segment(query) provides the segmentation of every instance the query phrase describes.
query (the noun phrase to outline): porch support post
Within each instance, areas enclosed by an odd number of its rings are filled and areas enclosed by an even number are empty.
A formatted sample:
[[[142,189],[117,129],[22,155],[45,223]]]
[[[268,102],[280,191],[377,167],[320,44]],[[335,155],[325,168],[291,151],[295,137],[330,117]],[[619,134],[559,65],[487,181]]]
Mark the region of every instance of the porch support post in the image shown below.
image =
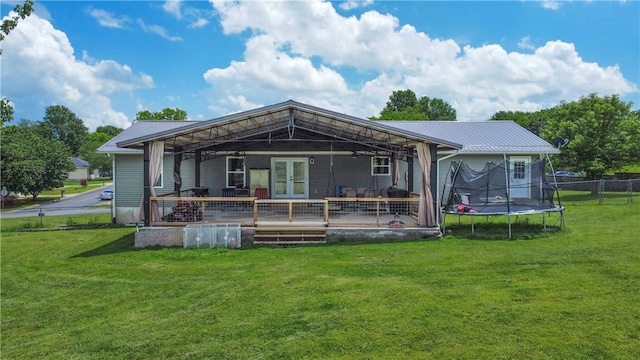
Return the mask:
[[[431,168],[430,177],[431,191],[433,200],[433,204],[432,204],[434,211],[436,215],[436,222],[439,217],[440,211],[438,207],[438,185],[437,187],[438,181],[438,164],[437,149],[437,145],[433,144],[429,146],[431,157],[431,165],[430,163]]]
[[[413,179],[414,167],[414,157],[412,156],[407,156],[408,169],[407,178],[407,189],[410,193],[414,191],[414,183]]]
[[[151,193],[150,174],[150,142],[144,142],[143,147],[143,176],[144,180],[143,203],[143,207],[142,207],[144,218],[144,226],[146,227],[150,226],[150,197]]]
[[[182,155],[180,151],[181,150],[180,148],[176,148],[174,154],[174,168],[173,172],[174,182],[174,190],[177,194],[178,198],[180,196],[181,184],[182,184],[181,175],[181,171],[180,166],[181,168]]]
[[[196,150],[195,155],[195,187],[200,187],[201,169],[201,163],[202,159],[201,157],[202,153],[201,150]]]

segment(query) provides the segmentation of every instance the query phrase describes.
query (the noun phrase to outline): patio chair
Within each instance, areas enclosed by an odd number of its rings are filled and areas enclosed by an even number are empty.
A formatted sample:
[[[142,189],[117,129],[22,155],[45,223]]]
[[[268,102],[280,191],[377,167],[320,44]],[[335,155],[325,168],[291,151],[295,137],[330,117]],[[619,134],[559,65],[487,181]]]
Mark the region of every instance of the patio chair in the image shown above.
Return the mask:
[[[358,200],[354,201],[357,197],[357,193],[355,189],[350,189],[350,188],[346,190],[345,194],[345,198],[349,198],[354,200],[351,200],[346,203],[347,207],[354,209],[355,209],[357,205],[357,201]]]
[[[235,196],[236,198],[241,197],[250,197],[250,189],[248,188],[236,188],[235,191]],[[239,201],[236,203],[236,207],[238,207],[242,209],[242,210],[246,210],[251,204],[249,202],[245,201]]]
[[[222,197],[235,197],[235,190],[237,190],[233,187],[227,187],[222,189]],[[229,201],[225,201],[222,203],[223,209],[228,208],[235,207],[235,202]]]
[[[376,202],[374,201],[364,201],[360,203],[360,207],[365,210],[370,211],[375,211],[376,209]],[[365,189],[362,197],[368,199],[372,198],[376,198],[375,191],[376,190],[369,189]]]
[[[258,200],[267,199],[269,198],[268,193],[268,189],[266,188],[256,188],[255,191],[255,196]]]
[[[260,200],[269,199],[268,190],[267,188],[256,188],[255,191],[255,196],[257,200]],[[259,204],[258,206],[261,208],[265,208],[269,207],[269,204],[267,203],[263,203],[265,204]]]

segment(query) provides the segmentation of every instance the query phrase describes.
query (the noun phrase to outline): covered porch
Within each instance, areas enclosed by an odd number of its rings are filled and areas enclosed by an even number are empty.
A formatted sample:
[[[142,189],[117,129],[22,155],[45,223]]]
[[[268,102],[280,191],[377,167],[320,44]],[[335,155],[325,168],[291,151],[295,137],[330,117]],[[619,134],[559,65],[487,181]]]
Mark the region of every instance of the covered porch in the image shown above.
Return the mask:
[[[257,228],[271,226],[342,228],[421,228],[438,229],[436,191],[430,184],[435,183],[438,149],[457,150],[461,146],[421,134],[411,133],[371,121],[360,119],[291,101],[263,108],[119,142],[118,147],[144,150],[144,192],[140,211],[145,227],[183,226],[192,223],[238,223],[247,228]],[[156,195],[157,183],[173,178],[174,192]],[[174,155],[171,172],[161,165],[166,154]],[[404,190],[403,197],[389,196],[391,188]]]

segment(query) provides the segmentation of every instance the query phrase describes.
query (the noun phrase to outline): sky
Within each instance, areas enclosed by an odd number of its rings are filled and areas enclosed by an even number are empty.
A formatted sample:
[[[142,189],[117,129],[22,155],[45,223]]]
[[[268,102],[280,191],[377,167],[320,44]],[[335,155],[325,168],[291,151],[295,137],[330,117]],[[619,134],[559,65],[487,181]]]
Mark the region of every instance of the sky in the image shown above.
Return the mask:
[[[75,113],[91,131],[104,124],[126,129],[140,110],[159,111],[167,107],[185,110],[191,120],[206,120],[291,100],[363,118],[379,115],[393,91],[410,89],[419,97],[440,98],[456,109],[458,121],[485,121],[498,111],[538,111],[594,93],[603,96],[615,94],[638,110],[640,103],[640,3],[636,0],[610,1],[318,1],[35,1],[35,13],[22,21],[0,44],[0,96],[9,98],[14,108],[14,124],[21,120],[42,121],[46,106],[63,105]],[[0,0],[0,15],[4,20],[19,1]]]

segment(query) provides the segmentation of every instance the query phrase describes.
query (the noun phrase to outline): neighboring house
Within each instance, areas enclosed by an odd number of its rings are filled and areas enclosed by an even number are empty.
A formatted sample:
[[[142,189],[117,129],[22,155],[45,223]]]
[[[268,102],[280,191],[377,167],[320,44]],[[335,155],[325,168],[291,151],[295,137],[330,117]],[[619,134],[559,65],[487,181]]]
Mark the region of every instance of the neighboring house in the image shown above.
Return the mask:
[[[343,189],[367,189],[372,192],[365,198],[388,196],[391,188],[395,187],[420,195],[417,217],[419,226],[437,227],[434,214],[438,211],[438,184],[446,174],[444,160],[455,156],[476,157],[479,164],[502,158],[504,153],[510,156],[535,156],[556,151],[553,147],[513,122],[506,121],[484,122],[375,122],[292,101],[288,101],[207,121],[139,121],[99,148],[99,152],[112,154],[115,197],[113,203],[116,223],[138,222],[142,202],[146,206],[153,194],[181,193],[186,189],[204,189],[204,196],[221,197],[228,188],[247,188],[250,196],[258,196],[256,189],[265,189],[269,199],[309,201],[344,196]],[[163,154],[162,161],[155,161],[159,156],[153,154]],[[503,143],[504,137],[514,137]]]
[[[88,179],[90,176],[90,166],[89,162],[77,157],[73,157],[70,159],[74,162],[75,170],[69,173],[67,180],[75,180]]]

